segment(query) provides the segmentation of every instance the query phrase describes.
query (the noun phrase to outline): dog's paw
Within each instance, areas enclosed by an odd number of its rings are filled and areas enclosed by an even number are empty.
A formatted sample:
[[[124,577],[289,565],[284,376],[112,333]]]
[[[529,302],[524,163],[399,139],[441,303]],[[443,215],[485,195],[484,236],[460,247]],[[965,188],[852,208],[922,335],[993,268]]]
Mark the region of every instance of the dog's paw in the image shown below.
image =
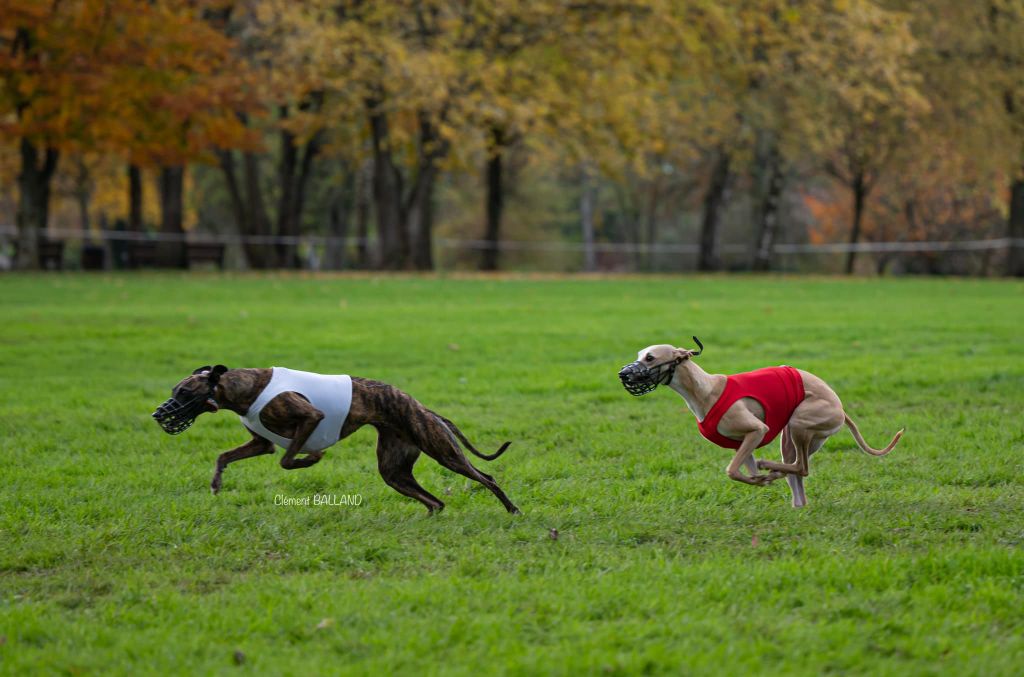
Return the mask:
[[[750,478],[757,486],[765,486],[785,476],[783,472],[773,471],[763,475],[755,475]]]
[[[217,495],[222,486],[222,482],[220,474],[216,474],[212,479],[210,485],[210,490],[213,495]]]

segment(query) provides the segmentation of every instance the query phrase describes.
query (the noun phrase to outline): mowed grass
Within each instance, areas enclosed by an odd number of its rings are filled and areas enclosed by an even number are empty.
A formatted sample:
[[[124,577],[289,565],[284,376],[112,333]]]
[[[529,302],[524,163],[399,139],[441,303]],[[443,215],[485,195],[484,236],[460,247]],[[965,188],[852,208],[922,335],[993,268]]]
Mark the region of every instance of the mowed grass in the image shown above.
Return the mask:
[[[201,275],[6,275],[0,279],[0,672],[11,674],[480,674],[685,673],[1020,674],[1024,666],[1024,284],[1003,281],[786,278],[480,279]],[[236,367],[280,366],[385,379],[457,422],[482,450],[513,439],[509,452],[486,467],[525,514],[510,516],[489,493],[421,456],[416,477],[448,505],[438,517],[387,487],[376,472],[375,431],[366,427],[309,470],[285,471],[268,455],[229,466],[218,497],[207,489],[216,455],[248,438],[232,413],[202,416],[183,436],[166,436],[148,416],[179,378],[210,362]],[[904,425],[908,432],[893,454],[880,460],[860,453],[845,429],[812,459],[806,510],[793,510],[785,481],[760,489],[727,480],[728,453],[701,439],[682,399],[665,388],[638,400],[621,389],[615,372],[648,343],[689,344],[692,333],[704,341],[703,367],[724,373],[783,363],[817,372],[835,388],[870,443],[880,448]],[[275,496],[300,497],[360,494],[360,506],[275,506]],[[777,444],[758,452],[778,458]]]

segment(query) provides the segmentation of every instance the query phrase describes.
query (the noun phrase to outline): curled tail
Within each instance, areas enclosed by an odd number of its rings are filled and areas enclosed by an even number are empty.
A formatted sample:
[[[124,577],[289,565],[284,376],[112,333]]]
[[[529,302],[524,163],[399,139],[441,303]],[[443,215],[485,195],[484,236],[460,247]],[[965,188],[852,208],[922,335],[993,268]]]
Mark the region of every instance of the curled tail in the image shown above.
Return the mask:
[[[482,459],[490,461],[495,459],[504,453],[511,443],[510,441],[506,441],[496,452],[490,455],[486,455],[479,452],[452,421],[436,413],[435,414],[463,444],[471,453]]]
[[[878,457],[884,456],[892,451],[902,436],[905,429],[898,431],[888,445],[883,450],[877,450],[869,446],[865,441],[853,420],[844,412],[845,424],[849,427],[854,438],[861,450],[870,455]]]

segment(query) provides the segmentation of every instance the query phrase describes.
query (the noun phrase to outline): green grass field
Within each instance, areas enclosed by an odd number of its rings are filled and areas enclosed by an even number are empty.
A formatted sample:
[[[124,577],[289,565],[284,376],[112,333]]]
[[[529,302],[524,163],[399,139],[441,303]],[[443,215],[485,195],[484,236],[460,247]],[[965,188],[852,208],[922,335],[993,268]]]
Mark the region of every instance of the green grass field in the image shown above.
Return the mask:
[[[0,276],[0,672],[8,674],[372,674],[786,673],[1011,675],[1024,669],[1024,284],[998,281],[785,278],[477,279],[280,276],[71,275]],[[366,428],[333,449],[315,468],[284,472],[269,455],[230,466],[216,498],[208,490],[216,454],[247,439],[235,415],[202,416],[184,435],[168,437],[148,417],[177,381],[199,365],[220,362],[233,367],[277,365],[385,379],[452,419],[484,450],[513,439],[509,452],[486,467],[525,514],[511,517],[487,491],[421,457],[418,480],[448,504],[438,517],[387,487],[376,472],[373,429]],[[760,489],[727,480],[728,453],[701,439],[682,399],[665,388],[638,400],[621,389],[615,372],[648,343],[689,344],[693,333],[707,346],[700,363],[709,371],[732,372],[784,362],[819,374],[833,386],[871,444],[881,446],[904,425],[908,433],[892,455],[879,460],[860,453],[845,429],[812,459],[806,510],[793,510],[785,481]],[[273,498],[321,494],[361,494],[361,506],[280,507]],[[778,444],[760,451],[778,458]]]

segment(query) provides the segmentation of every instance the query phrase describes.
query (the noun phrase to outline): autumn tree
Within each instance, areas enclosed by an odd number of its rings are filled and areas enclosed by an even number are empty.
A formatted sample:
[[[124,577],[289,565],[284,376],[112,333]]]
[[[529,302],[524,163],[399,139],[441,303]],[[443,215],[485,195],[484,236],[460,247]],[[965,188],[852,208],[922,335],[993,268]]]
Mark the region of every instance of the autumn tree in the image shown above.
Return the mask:
[[[221,77],[230,63],[225,59],[227,43],[203,23],[197,3],[180,0],[164,0],[141,5],[127,0],[81,0],[46,4],[16,0],[4,0],[0,7],[1,72],[5,75],[0,97],[0,107],[9,122],[1,130],[19,142],[23,166],[19,178],[19,267],[35,267],[37,236],[46,229],[51,181],[61,154],[90,151],[125,154],[134,160],[162,164],[160,187],[164,204],[164,232],[182,235],[182,189],[185,163],[207,152],[210,144],[240,142],[239,129],[224,112],[235,91]],[[165,264],[184,264],[181,245],[167,247]]]
[[[194,160],[213,162],[214,151],[254,145],[255,141],[233,112],[257,105],[244,92],[244,69],[231,57],[231,41],[209,24],[209,16],[185,0],[166,0],[151,5],[149,12],[136,18],[145,22],[138,35],[147,42],[137,45],[139,53],[148,59],[142,72],[143,78],[128,95],[142,124],[131,126],[135,132],[130,148],[133,164],[153,164],[159,167],[159,192],[161,208],[161,234],[183,236],[185,174],[188,163]],[[169,267],[186,266],[184,243],[179,238],[160,242],[158,262]]]
[[[913,3],[906,0],[889,0],[890,4],[911,14],[922,48],[919,52],[919,68],[925,79],[927,93],[933,103],[937,124],[932,133],[956,141],[953,151],[1003,176],[1009,197],[1005,234],[1010,239],[1007,273],[1024,277],[1024,41],[1024,3],[1020,0],[988,0],[968,3],[945,0],[927,3]]]
[[[221,148],[218,152],[218,161],[224,177],[237,227],[243,235],[255,236],[244,243],[249,264],[256,268],[283,267],[293,268],[299,265],[295,241],[301,233],[302,219],[315,163],[324,149],[327,126],[339,126],[339,120],[328,121],[323,115],[324,92],[302,43],[306,38],[288,18],[301,9],[298,5],[270,0],[257,0],[253,2],[227,2],[218,11],[208,13],[210,22],[235,42],[234,57],[245,65],[244,86],[263,108],[253,115],[253,107],[243,103],[235,111],[239,122],[264,141],[263,145],[237,148]],[[277,176],[269,182],[264,173],[270,163]],[[283,238],[276,244],[270,244],[271,238]]]
[[[557,6],[545,3],[530,7],[517,2],[495,2],[488,6],[464,6],[459,13],[462,27],[463,63],[466,119],[481,134],[484,156],[484,242],[479,267],[483,270],[496,270],[499,266],[501,227],[505,204],[506,180],[505,159],[509,149],[538,127],[549,110],[549,98],[555,89],[550,61],[559,58],[557,41],[566,37]]]
[[[852,217],[848,241],[852,245],[860,240],[866,200],[892,162],[920,129],[922,118],[931,110],[920,90],[921,76],[914,67],[913,58],[917,45],[908,15],[884,9],[867,0],[852,0],[824,9],[820,17],[809,23],[800,60],[805,105],[810,112],[805,128],[810,150],[823,156],[826,172],[851,191]],[[847,254],[845,269],[848,274],[854,272],[855,250]]]
[[[115,103],[107,91],[119,51],[116,42],[118,28],[106,8],[95,3],[41,3],[30,0],[3,0],[0,4],[0,111],[0,134],[18,144],[20,157],[19,190],[17,211],[18,247],[16,265],[21,268],[36,268],[38,239],[47,226],[52,180],[62,153],[77,147],[95,144],[103,130],[92,122],[113,116]]]
[[[732,110],[730,100],[717,98],[724,79],[715,64],[717,44],[729,40],[729,14],[714,2],[694,2],[682,4],[649,2],[600,5],[575,15],[574,30],[560,41],[566,56],[557,63],[556,86],[547,106],[552,109],[542,130],[547,152],[560,155],[563,163],[577,166],[581,184],[581,228],[585,244],[591,228],[588,223],[595,170],[610,181],[624,228],[634,245],[646,245],[646,266],[652,267],[657,238],[657,210],[669,187],[667,178],[688,170],[705,147],[721,138]],[[691,182],[674,182],[676,188]]]
[[[792,174],[791,168],[800,154],[799,147],[802,141],[793,122],[810,113],[802,106],[800,56],[805,49],[804,40],[811,24],[820,18],[816,0],[745,0],[735,5],[737,32],[734,56],[738,61],[737,88],[736,95],[743,158],[749,167],[751,218],[754,230],[753,255],[751,266],[754,270],[768,270],[771,266],[772,253],[780,225],[780,205],[786,182]]]
[[[988,51],[992,55],[993,79],[990,91],[1002,102],[1012,146],[1016,152],[1016,161],[1010,168],[1009,173],[1011,177],[1007,235],[1011,240],[1008,262],[1008,274],[1024,278],[1024,42],[1020,39],[1024,31],[1024,3],[1019,0],[989,0],[984,6],[987,16],[983,24]]]

